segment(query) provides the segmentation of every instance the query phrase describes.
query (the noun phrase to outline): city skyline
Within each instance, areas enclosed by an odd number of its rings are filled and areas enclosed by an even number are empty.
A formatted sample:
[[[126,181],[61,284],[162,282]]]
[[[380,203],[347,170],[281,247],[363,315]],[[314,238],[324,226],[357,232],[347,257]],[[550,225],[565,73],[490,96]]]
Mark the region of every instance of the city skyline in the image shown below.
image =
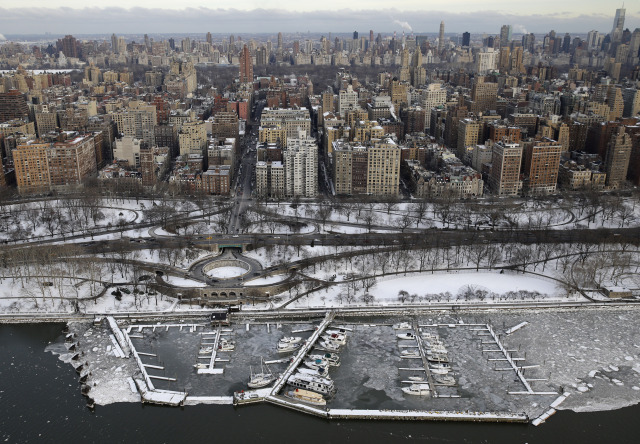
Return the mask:
[[[287,10],[278,3],[279,9],[272,9],[268,2],[260,5],[267,7],[260,9],[245,9],[251,2],[241,2],[234,5],[237,9],[219,9],[200,7],[200,2],[191,0],[184,9],[173,9],[171,3],[153,2],[155,8],[144,8],[149,2],[138,2],[140,6],[129,9],[120,6],[125,3],[115,1],[107,8],[76,8],[79,2],[68,0],[59,8],[49,8],[42,0],[29,0],[14,8],[0,8],[0,34],[14,34],[75,33],[80,34],[165,32],[169,33],[214,31],[220,33],[321,32],[347,32],[354,29],[372,29],[376,32],[407,32],[426,33],[437,32],[441,21],[445,21],[446,33],[460,33],[464,32],[497,34],[503,24],[512,24],[514,33],[545,33],[554,28],[557,32],[585,33],[593,29],[603,32],[610,31],[616,5],[604,5],[594,2],[571,2],[562,5],[562,11],[543,13],[539,11],[552,11],[550,2],[538,2],[534,6],[516,5],[498,0],[483,5],[488,8],[480,10],[478,4],[461,1],[431,4],[429,11],[417,8],[415,2],[407,1],[396,4],[394,9],[371,9],[376,3],[363,4],[363,9],[358,9],[359,3],[349,4],[354,9],[332,9],[333,2],[325,3],[322,10]],[[640,25],[640,11],[626,9],[625,27],[632,31]]]

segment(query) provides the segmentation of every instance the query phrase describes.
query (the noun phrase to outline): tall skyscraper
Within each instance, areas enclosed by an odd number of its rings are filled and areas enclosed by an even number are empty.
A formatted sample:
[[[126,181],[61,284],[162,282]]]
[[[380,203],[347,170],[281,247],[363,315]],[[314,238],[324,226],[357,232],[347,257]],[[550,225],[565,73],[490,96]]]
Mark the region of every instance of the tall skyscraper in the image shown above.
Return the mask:
[[[369,36],[369,40],[370,46],[372,46],[374,42],[374,34],[373,30],[370,30]]]
[[[282,49],[283,45],[283,37],[282,32],[279,32],[277,38],[277,49]]]
[[[500,47],[508,46],[511,40],[512,29],[511,25],[504,25],[501,27],[500,36]]]
[[[112,34],[111,39],[112,52],[116,53],[118,49],[118,39],[116,35],[114,34]]]
[[[241,83],[253,82],[253,67],[252,58],[248,48],[245,44],[240,56],[239,78]]]
[[[358,33],[359,32],[355,31],[353,33],[353,40],[358,40],[359,36],[358,38]]]
[[[207,31],[206,38],[207,43],[212,44],[212,35],[209,31],[208,33]]]
[[[616,9],[616,12],[611,33],[611,40],[614,42],[619,42],[622,38],[623,29],[624,25],[625,17],[625,8]]]
[[[444,21],[441,21],[439,33],[438,49],[438,53],[441,53],[444,49],[444,32],[445,28]]]
[[[470,33],[468,32],[464,32],[462,38],[462,46],[465,47],[469,47],[470,45]]]

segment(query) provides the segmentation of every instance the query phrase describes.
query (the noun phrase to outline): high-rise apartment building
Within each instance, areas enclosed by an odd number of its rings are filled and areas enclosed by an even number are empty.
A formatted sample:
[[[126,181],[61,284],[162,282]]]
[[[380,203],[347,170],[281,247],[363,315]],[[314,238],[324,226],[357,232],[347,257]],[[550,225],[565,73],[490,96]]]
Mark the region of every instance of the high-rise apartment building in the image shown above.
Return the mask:
[[[126,136],[130,136],[144,141],[151,146],[154,142],[154,130],[157,123],[157,118],[155,106],[139,102],[134,103],[130,103],[130,108],[110,114],[117,126],[118,133]]]
[[[28,117],[29,111],[24,95],[18,89],[12,89],[8,91],[0,94],[0,123],[16,119],[24,119]]]
[[[242,51],[240,55],[239,78],[241,83],[249,83],[253,82],[253,63],[251,55],[247,45],[244,45]]]
[[[318,147],[314,138],[309,137],[305,131],[300,131],[298,137],[287,140],[287,146],[283,153],[283,159],[285,171],[285,195],[291,197],[295,196],[310,197],[316,197],[318,189]]]
[[[424,97],[423,105],[427,113],[431,113],[431,109],[445,104],[447,100],[447,93],[446,89],[442,88],[442,85],[438,83],[431,83],[426,88],[423,93],[423,99]],[[425,128],[429,129],[431,126],[431,119],[426,117]]]
[[[476,114],[479,113],[483,113],[490,110],[496,110],[497,106],[497,96],[498,84],[485,81],[484,77],[479,76],[473,85],[471,93],[471,100],[468,104],[469,111]]]
[[[619,188],[622,183],[626,180],[632,148],[632,141],[630,136],[625,132],[625,128],[621,125],[612,136],[608,145],[605,159],[606,183],[607,187],[612,188]]]
[[[52,143],[44,143],[33,141],[18,145],[13,151],[13,156],[19,193],[26,193],[41,192],[58,188],[64,189],[70,186],[81,184],[87,178],[97,173],[95,146],[94,136],[90,134],[81,135],[76,133],[65,141]]]
[[[391,140],[383,140],[382,142],[378,142],[368,149],[367,164],[367,193],[376,196],[397,196],[399,192],[400,169],[401,157],[401,148]]]
[[[498,195],[517,195],[521,187],[520,172],[522,156],[522,147],[518,144],[514,144],[499,142],[493,146],[491,169],[489,175],[489,185],[493,192]]]
[[[184,124],[178,133],[180,151],[180,155],[198,154],[202,155],[207,145],[207,134],[205,122],[201,121],[189,121]]]
[[[560,161],[560,157],[563,150],[562,145],[555,141],[550,139],[545,138],[539,141],[529,141],[524,143],[524,151],[525,159],[524,164],[525,186],[527,193],[533,195],[550,194],[555,192],[557,184]]]
[[[441,21],[439,30],[438,49],[438,53],[441,54],[444,49],[444,36],[445,28],[444,21]]]

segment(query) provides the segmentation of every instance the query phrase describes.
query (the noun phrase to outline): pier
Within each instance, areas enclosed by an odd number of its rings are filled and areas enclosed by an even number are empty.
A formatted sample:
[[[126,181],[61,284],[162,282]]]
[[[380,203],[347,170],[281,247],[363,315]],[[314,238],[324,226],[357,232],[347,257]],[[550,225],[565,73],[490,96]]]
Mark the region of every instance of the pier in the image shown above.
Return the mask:
[[[314,345],[320,336],[335,317],[335,312],[332,310],[327,313],[325,317],[316,330],[300,349],[289,366],[287,368],[283,374],[278,378],[271,392],[271,395],[277,395],[284,386],[289,378],[300,364],[303,359]]]

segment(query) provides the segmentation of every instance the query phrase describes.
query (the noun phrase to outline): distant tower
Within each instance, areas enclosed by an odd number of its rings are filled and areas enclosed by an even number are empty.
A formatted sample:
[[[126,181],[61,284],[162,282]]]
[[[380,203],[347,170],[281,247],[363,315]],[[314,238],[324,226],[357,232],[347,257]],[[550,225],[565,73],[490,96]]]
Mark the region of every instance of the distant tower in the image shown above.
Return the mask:
[[[470,45],[470,33],[468,32],[464,32],[462,38],[462,46],[465,47],[469,47]]]
[[[374,31],[372,30],[371,29],[369,35],[369,40],[371,46],[374,42]]]
[[[277,49],[282,49],[283,45],[283,39],[282,32],[279,32],[277,38]]]
[[[118,39],[116,35],[114,34],[112,34],[111,39],[112,51],[115,53],[117,53],[118,47]]]
[[[207,43],[212,44],[212,36],[210,32],[207,32],[206,37],[206,39]]]
[[[616,8],[616,12],[611,33],[611,38],[612,42],[619,42],[622,38],[623,29],[624,25],[625,17],[625,7],[617,9]]]
[[[503,47],[508,46],[511,40],[512,34],[512,29],[511,25],[504,25],[501,27],[500,36],[500,47]]]
[[[253,82],[253,69],[252,58],[248,46],[244,45],[240,56],[239,79],[241,83],[246,83]]]
[[[359,32],[355,31],[353,33],[353,40],[358,40],[358,33]]]
[[[444,21],[441,21],[439,34],[438,49],[438,53],[441,53],[444,49],[444,32],[445,28]]]

